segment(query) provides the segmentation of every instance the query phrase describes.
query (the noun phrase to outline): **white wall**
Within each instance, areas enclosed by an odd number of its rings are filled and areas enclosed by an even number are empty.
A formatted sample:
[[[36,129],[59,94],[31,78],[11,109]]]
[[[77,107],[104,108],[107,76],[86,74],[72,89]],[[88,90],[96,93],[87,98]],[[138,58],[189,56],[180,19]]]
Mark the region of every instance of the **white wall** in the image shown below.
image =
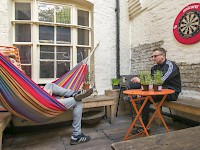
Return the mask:
[[[111,89],[111,78],[116,77],[116,14],[115,10],[116,6],[116,1],[114,0],[89,0],[90,2],[94,4],[94,44],[98,42],[99,40],[100,44],[98,48],[95,52],[95,77],[96,87],[98,91],[99,94],[104,94],[104,90],[107,89]],[[130,47],[129,24],[127,7],[127,1],[120,1],[120,18],[121,16],[120,25],[120,42],[120,47],[121,51],[120,54],[121,70],[121,74],[129,74],[130,70]]]
[[[97,42],[101,42],[98,48],[96,49],[94,57],[95,77],[95,83],[99,94],[104,94],[104,89],[107,89],[111,87],[111,83],[110,78],[114,77],[116,72],[115,69],[116,69],[115,65],[116,47],[116,35],[115,28],[116,30],[115,15],[115,1],[113,0],[107,0],[103,1],[97,0],[90,0],[94,5],[94,34],[94,46]]]
[[[143,12],[135,17],[131,23],[131,41],[132,47],[138,46],[138,45],[146,43],[152,43],[163,40],[164,41],[164,45],[163,46],[168,52],[167,51],[167,56],[168,58],[177,62],[196,63],[200,62],[200,42],[190,45],[184,45],[176,41],[173,34],[173,27],[174,21],[179,13],[183,8],[189,4],[197,2],[199,3],[200,1],[198,0],[195,1],[191,0],[158,0],[150,0],[152,1],[147,0],[143,0],[142,3],[143,7],[147,7],[147,9]]]
[[[130,42],[131,42],[130,33],[130,23],[128,9],[128,4],[127,0],[124,0],[120,1],[120,74],[123,75],[130,75],[131,67],[131,50],[130,52],[131,47]]]
[[[9,24],[8,19],[8,13],[7,0],[1,0],[0,3],[0,45],[8,45],[8,35],[9,37],[8,30],[9,30],[8,27],[8,22]]]

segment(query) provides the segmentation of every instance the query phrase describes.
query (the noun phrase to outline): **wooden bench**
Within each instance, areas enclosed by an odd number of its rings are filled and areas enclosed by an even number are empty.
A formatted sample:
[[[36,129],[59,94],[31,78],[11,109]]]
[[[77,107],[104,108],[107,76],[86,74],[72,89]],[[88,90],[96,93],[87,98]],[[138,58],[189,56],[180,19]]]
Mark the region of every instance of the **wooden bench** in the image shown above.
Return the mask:
[[[115,150],[139,150],[143,149],[148,150],[148,149],[159,150],[167,150],[174,149],[178,150],[182,149],[187,150],[199,150],[200,146],[200,126],[196,126],[198,127],[194,127],[180,130],[167,133],[159,134],[141,138],[124,141],[116,143],[114,143],[110,146]]]
[[[116,98],[115,98],[112,96],[99,95],[97,96],[85,98],[82,100],[83,104],[83,108],[91,108],[105,106],[107,111],[105,112],[107,112],[107,116],[111,118],[110,119],[111,124],[114,124],[115,120],[115,108]]]
[[[163,105],[165,107],[167,107],[171,109],[183,112],[194,115],[199,116],[200,116],[200,100],[191,98],[181,98],[176,101],[165,101]]]
[[[0,150],[2,149],[2,142],[3,132],[6,127],[11,120],[11,113],[7,112],[0,112]]]

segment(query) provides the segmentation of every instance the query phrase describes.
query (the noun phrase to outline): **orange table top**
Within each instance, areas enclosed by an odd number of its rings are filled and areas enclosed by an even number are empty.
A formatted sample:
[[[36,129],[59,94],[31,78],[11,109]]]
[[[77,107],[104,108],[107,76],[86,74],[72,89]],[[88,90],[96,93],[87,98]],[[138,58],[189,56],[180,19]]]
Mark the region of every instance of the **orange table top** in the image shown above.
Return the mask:
[[[160,95],[173,94],[175,91],[171,89],[163,89],[160,91],[154,91],[153,89],[148,91],[142,91],[142,89],[133,89],[129,90],[126,90],[122,92],[125,94],[131,95],[129,94],[134,95],[140,95],[144,96],[155,95]]]

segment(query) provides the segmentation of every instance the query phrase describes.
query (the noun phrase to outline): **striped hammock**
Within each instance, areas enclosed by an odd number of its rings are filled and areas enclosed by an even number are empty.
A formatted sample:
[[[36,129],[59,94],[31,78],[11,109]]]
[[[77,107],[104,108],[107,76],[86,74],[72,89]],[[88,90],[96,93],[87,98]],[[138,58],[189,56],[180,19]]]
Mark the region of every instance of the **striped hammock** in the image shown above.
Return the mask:
[[[39,122],[37,123],[45,122],[57,116],[66,111],[66,108],[60,103],[52,96],[45,92],[42,88],[32,81],[32,80],[16,67],[1,54],[0,55],[0,99],[5,108],[9,111],[14,115],[25,119],[30,121]],[[72,69],[54,82],[60,86],[77,91],[80,87],[84,79],[87,69],[87,64],[83,61],[78,64]]]

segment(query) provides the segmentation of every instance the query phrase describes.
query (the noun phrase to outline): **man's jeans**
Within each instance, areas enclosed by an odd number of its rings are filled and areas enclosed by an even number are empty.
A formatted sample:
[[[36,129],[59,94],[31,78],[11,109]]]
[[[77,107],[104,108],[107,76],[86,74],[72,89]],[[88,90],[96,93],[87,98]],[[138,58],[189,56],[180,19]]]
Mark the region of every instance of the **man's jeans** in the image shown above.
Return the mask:
[[[45,90],[49,89],[51,93],[49,94],[59,96],[61,97],[64,96],[65,98],[61,99],[63,98],[59,99],[57,98],[58,101],[62,104],[68,109],[73,108],[73,124],[72,122],[73,131],[72,135],[75,136],[81,134],[81,127],[82,111],[82,101],[77,101],[73,98],[75,97],[69,97],[72,96],[75,92],[72,90],[66,89],[59,86],[55,84],[51,83],[47,83],[44,88]]]

